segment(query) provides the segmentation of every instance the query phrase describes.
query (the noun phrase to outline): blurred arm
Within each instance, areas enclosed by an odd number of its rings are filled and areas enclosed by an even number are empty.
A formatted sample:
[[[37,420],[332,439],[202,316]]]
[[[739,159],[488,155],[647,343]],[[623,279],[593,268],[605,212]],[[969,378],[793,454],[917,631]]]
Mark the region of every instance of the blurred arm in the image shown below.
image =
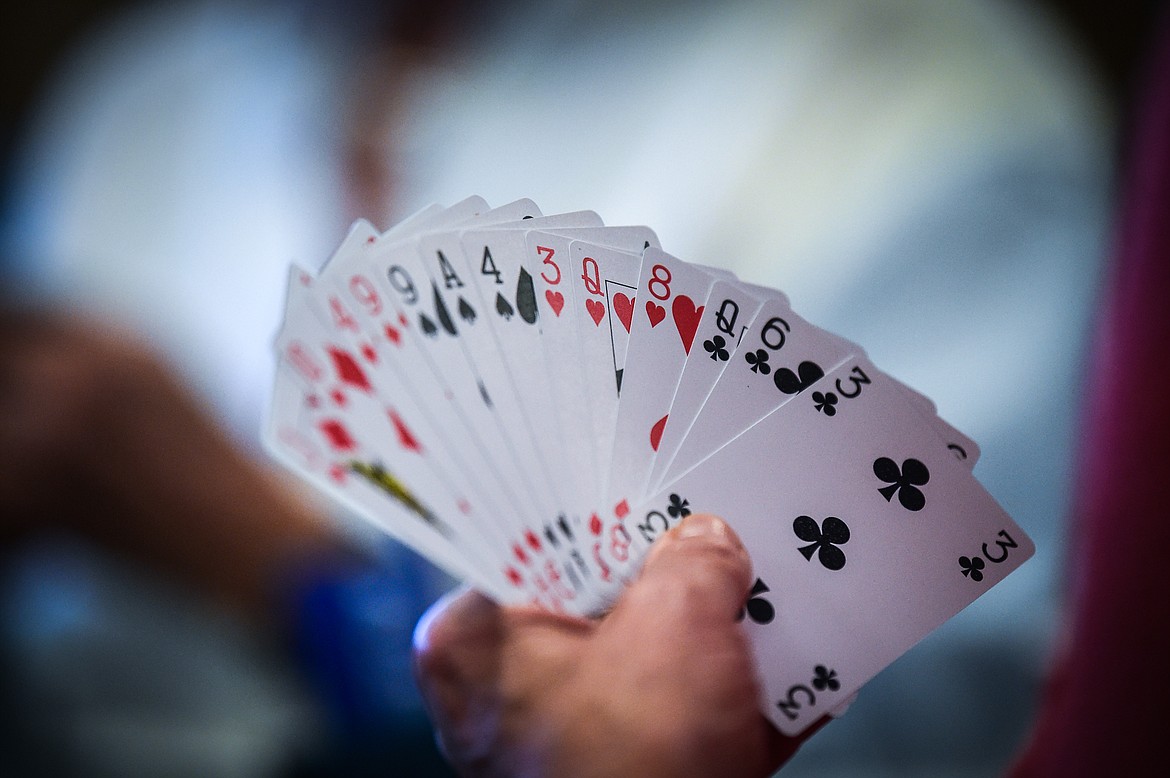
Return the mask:
[[[325,519],[300,501],[272,475],[237,449],[163,363],[128,334],[76,318],[39,312],[1,312],[0,317],[0,529],[0,542],[8,545],[35,531],[65,528],[208,592],[214,597],[258,615],[266,609],[270,585],[280,571],[302,559],[339,556],[344,553]]]

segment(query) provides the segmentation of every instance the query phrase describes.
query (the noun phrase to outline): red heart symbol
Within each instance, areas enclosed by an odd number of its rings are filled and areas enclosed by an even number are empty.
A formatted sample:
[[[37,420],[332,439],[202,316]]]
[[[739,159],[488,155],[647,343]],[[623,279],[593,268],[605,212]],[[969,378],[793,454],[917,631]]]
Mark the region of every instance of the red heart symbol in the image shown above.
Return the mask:
[[[652,329],[665,318],[665,309],[652,301],[646,302],[646,310],[650,323]]]
[[[384,325],[384,333],[388,339],[392,341],[396,346],[400,345],[401,339],[400,331],[396,328],[389,324]]]
[[[562,293],[551,290],[546,290],[545,296],[555,315],[559,317],[564,304],[564,297]]]
[[[650,433],[650,442],[653,450],[657,452],[661,439],[669,415],[665,415],[652,426]]]
[[[599,326],[601,320],[604,316],[605,312],[605,305],[600,301],[590,299],[585,300],[585,306],[591,318],[593,319],[595,326]]]
[[[700,306],[696,308],[692,299],[684,295],[679,295],[674,298],[672,305],[672,312],[676,326],[683,343],[685,352],[688,356],[705,306]]]
[[[617,316],[627,331],[630,332],[634,300],[623,293],[614,294],[613,303],[614,312]]]

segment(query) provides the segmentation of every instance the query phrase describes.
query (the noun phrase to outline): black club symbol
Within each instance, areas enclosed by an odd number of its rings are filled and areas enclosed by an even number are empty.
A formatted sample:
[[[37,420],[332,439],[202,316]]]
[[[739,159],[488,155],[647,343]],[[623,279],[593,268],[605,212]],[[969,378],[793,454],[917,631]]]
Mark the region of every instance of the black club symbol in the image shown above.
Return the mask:
[[[715,335],[711,339],[703,341],[703,348],[710,354],[713,361],[725,361],[729,360],[729,353],[726,347],[726,341],[721,335]]]
[[[974,581],[978,582],[982,580],[984,576],[982,571],[986,565],[983,559],[979,557],[970,558],[962,555],[959,559],[959,564],[963,575],[968,576]]]
[[[775,611],[773,605],[761,596],[770,591],[769,587],[758,577],[750,592],[744,607],[740,609],[736,621],[742,621],[746,614],[753,621],[759,624],[769,624],[775,619]]]
[[[880,457],[873,463],[873,472],[880,480],[890,484],[877,490],[888,502],[892,500],[894,494],[897,493],[900,504],[909,511],[920,511],[924,506],[926,501],[925,494],[917,487],[924,486],[929,480],[930,475],[927,466],[919,460],[912,458],[905,459],[900,468],[895,461],[887,457]]]
[[[841,687],[835,670],[827,668],[823,665],[817,665],[814,669],[814,677],[812,680],[812,684],[816,690],[821,691],[829,690],[836,691]]]
[[[823,393],[815,390],[812,395],[816,410],[824,413],[826,416],[831,417],[835,415],[837,411],[836,406],[838,399],[837,395],[833,392],[829,392]]]
[[[768,363],[769,356],[767,351],[763,349],[756,349],[755,351],[745,354],[745,361],[750,365],[753,372],[768,375],[771,371],[771,367]]]
[[[681,497],[676,493],[672,493],[669,498],[669,504],[667,511],[670,516],[674,518],[684,518],[690,515],[689,501]]]
[[[809,516],[799,516],[794,520],[793,529],[798,538],[811,544],[798,549],[806,559],[811,561],[813,554],[817,552],[818,560],[826,569],[835,571],[843,568],[846,563],[845,553],[836,546],[846,543],[850,538],[849,528],[840,518],[828,516],[820,525]]]

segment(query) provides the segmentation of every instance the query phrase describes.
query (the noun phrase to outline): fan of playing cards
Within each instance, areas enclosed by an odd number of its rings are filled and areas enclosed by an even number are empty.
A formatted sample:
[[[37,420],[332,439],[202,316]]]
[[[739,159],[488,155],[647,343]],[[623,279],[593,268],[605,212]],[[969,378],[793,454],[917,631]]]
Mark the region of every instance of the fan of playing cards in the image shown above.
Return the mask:
[[[314,486],[498,600],[593,616],[614,601],[654,540],[694,510],[720,515],[733,527],[749,550],[757,579],[740,616],[755,650],[765,694],[764,711],[786,735],[798,733],[825,714],[840,709],[864,682],[1030,557],[1034,546],[970,473],[979,452],[975,444],[938,417],[931,401],[879,371],[856,345],[796,316],[784,294],[664,253],[648,227],[607,227],[593,211],[544,216],[529,199],[493,209],[474,196],[447,209],[432,205],[382,235],[360,221],[319,274],[294,267],[290,274],[273,403],[264,436],[270,450]]]

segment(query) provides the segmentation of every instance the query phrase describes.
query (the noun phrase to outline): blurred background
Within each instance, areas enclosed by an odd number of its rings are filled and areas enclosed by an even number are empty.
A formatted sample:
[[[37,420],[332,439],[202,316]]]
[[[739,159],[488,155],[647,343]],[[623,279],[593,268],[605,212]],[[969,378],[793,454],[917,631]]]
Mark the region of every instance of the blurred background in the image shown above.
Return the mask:
[[[783,774],[833,776],[995,776],[1024,739],[1059,621],[1068,505],[1073,496],[1078,414],[1101,274],[1108,256],[1118,142],[1154,3],[1035,2],[896,0],[501,2],[44,2],[3,12],[4,95],[0,253],[8,300],[100,315],[137,332],[158,350],[247,456],[262,461],[257,435],[274,365],[271,351],[289,261],[320,265],[359,216],[384,229],[416,209],[478,193],[494,205],[529,196],[547,213],[592,208],[611,224],[648,224],[670,253],[785,290],[803,317],[863,344],[876,364],[936,400],[941,415],[982,445],[976,475],[1037,542],[1037,557],[866,686],[849,712],[808,743]],[[450,583],[406,551],[337,516],[337,537],[378,562],[376,607],[362,613],[385,655],[368,663],[369,681],[398,739],[377,751],[337,733],[329,708],[281,639],[195,590],[68,535],[10,545],[1,559],[3,750],[25,774],[43,773],[46,764],[75,775],[278,775],[351,770],[439,774],[406,660],[416,615]]]

